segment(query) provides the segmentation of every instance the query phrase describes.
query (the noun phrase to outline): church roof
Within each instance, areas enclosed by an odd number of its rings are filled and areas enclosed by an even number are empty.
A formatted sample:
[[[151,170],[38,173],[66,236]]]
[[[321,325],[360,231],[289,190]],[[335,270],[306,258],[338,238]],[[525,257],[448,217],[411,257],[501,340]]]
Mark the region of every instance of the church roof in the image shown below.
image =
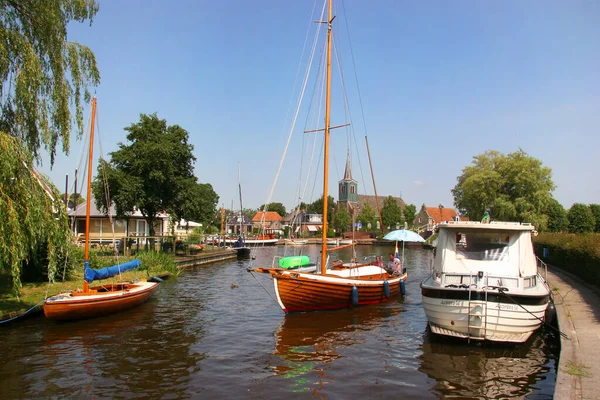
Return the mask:
[[[346,181],[353,181],[351,170],[351,162],[350,157],[350,153],[349,150],[347,154],[347,158],[344,176],[343,180]]]

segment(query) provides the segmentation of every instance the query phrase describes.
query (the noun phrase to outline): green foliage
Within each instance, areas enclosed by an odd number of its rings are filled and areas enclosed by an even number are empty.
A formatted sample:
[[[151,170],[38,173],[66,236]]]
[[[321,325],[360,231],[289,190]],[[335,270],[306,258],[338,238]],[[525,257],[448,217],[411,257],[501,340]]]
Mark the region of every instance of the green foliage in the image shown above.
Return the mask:
[[[333,222],[333,226],[338,233],[343,233],[351,229],[352,218],[348,210],[344,207],[339,207],[334,214]]]
[[[14,294],[19,294],[21,286],[21,276],[28,267],[43,270],[52,280],[62,269],[63,261],[69,248],[71,237],[66,211],[59,192],[47,178],[36,173],[31,165],[32,157],[21,144],[21,140],[0,131],[0,268],[9,271],[12,277]],[[32,271],[31,276],[40,276],[38,272]]]
[[[99,8],[94,0],[41,1],[37,0],[2,0],[0,5],[0,90],[2,97],[0,112],[0,130],[20,138],[27,150],[37,158],[42,145],[49,151],[53,165],[57,146],[62,140],[62,150],[68,154],[70,131],[74,122],[80,135],[83,131],[83,120],[82,101],[90,102],[89,86],[98,86],[100,79],[95,57],[89,48],[79,43],[69,41],[67,37],[67,26],[73,21],[79,22],[92,21]],[[71,114],[71,104],[75,110],[74,119]]]
[[[542,257],[543,253],[542,249],[546,247],[549,251],[549,257],[544,260],[546,263],[557,266],[574,274],[588,282],[600,287],[600,234],[589,233],[583,234],[545,233],[541,233],[534,238],[534,245],[537,256]]]
[[[368,225],[371,224],[371,228],[373,231],[376,227],[378,217],[375,212],[369,204],[365,204],[357,218],[357,222],[361,222],[362,226],[361,229],[368,230]]]
[[[207,183],[198,183],[187,187],[179,194],[183,201],[180,213],[183,218],[197,222],[199,222],[205,225],[209,223],[217,212],[217,206],[219,199],[211,184]]]
[[[594,217],[595,221],[595,223],[594,232],[599,233],[600,233],[600,204],[590,204],[589,207]]]
[[[389,230],[396,230],[396,225],[402,221],[402,209],[397,203],[392,196],[388,196],[384,201],[383,206],[381,210],[382,218],[383,223],[385,228],[390,227]]]
[[[579,203],[575,203],[568,212],[569,228],[569,233],[584,233],[593,232],[596,224],[591,208],[583,204]]]
[[[409,227],[412,227],[417,213],[416,206],[413,204],[410,204],[406,205],[403,211],[405,221],[406,221]]]
[[[138,253],[137,257],[140,259],[141,263],[139,270],[147,272],[149,276],[165,270],[172,275],[176,276],[180,275],[181,271],[177,266],[172,256],[162,252],[147,251]]]
[[[116,206],[117,218],[124,218],[136,209],[142,213],[150,228],[150,236],[155,236],[154,224],[159,213],[166,211],[176,219],[212,218],[215,213],[218,198],[210,185],[198,184],[193,173],[193,163],[195,159],[192,153],[193,147],[188,141],[189,133],[178,125],[167,126],[166,120],[159,119],[156,114],[149,115],[141,114],[140,121],[126,128],[128,144],[119,143],[119,150],[110,153],[111,161],[101,160],[98,169],[98,174],[93,185],[94,197],[105,212],[109,208],[104,195],[104,177],[106,177],[112,200]]]
[[[554,198],[550,198],[546,207],[545,213],[548,217],[548,221],[547,230],[551,232],[563,232],[568,229],[569,221],[567,216],[567,212],[561,204]]]
[[[264,211],[262,210],[277,212],[280,216],[285,217],[287,214],[285,206],[281,203],[270,203],[268,204],[264,204],[259,207],[258,206],[258,211]]]
[[[471,165],[464,168],[461,175],[457,178],[458,182],[452,191],[454,196],[454,201],[461,214],[466,215],[472,220],[480,220],[488,209],[492,218],[498,220],[526,222],[532,223],[539,229],[545,229],[548,218],[544,212],[551,196],[551,192],[555,187],[551,177],[551,169],[542,165],[541,161],[526,154],[522,149],[515,152],[505,155],[496,151],[488,151],[475,157]]]

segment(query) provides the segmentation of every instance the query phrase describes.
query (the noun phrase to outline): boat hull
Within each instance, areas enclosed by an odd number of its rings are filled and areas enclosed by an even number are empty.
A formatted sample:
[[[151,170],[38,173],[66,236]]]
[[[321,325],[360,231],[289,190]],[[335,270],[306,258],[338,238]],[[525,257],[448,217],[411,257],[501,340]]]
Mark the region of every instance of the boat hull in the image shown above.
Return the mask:
[[[431,331],[436,334],[461,338],[502,342],[524,342],[541,326],[550,298],[549,293],[539,293],[534,295],[514,294],[508,295],[490,291],[486,294],[483,290],[471,290],[471,300],[469,300],[469,289],[445,289],[427,285],[426,280],[421,284],[422,300]]]
[[[334,270],[325,275],[301,273],[294,271],[275,269],[270,272],[273,278],[277,301],[285,313],[312,311],[346,308],[358,305],[374,304],[384,302],[400,294],[400,282],[406,279],[407,275],[396,276],[380,275],[344,276],[336,275]],[[356,286],[357,296],[353,300],[353,290]],[[389,294],[385,291],[386,284],[389,288]]]
[[[83,319],[96,317],[115,313],[132,308],[146,302],[158,286],[158,283],[152,282],[137,282],[133,283],[111,284],[102,286],[98,286],[90,288],[91,294],[75,293],[68,293],[56,295],[46,299],[44,306],[44,313],[47,319],[63,321]]]

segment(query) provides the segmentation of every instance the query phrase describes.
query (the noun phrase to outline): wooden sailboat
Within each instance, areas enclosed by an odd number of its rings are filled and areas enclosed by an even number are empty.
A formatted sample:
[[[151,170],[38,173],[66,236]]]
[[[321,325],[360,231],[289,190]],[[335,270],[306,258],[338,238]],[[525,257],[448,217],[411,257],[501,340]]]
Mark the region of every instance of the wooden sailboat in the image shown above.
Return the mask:
[[[400,275],[390,274],[382,267],[370,264],[349,263],[345,264],[341,262],[336,263],[328,270],[327,265],[327,248],[328,180],[329,170],[328,166],[330,126],[331,92],[332,26],[333,19],[332,10],[332,4],[331,0],[328,2],[327,35],[327,46],[325,108],[324,149],[323,213],[320,274],[300,272],[283,268],[255,268],[255,272],[269,273],[273,279],[277,301],[285,313],[345,308],[359,305],[374,304],[386,301],[399,294],[401,282],[407,279],[406,271]]]
[[[158,286],[157,282],[141,281],[101,285],[90,287],[89,284],[96,280],[105,279],[116,275],[121,272],[133,269],[140,265],[139,259],[99,270],[94,270],[89,267],[90,216],[92,169],[94,130],[96,107],[96,98],[93,98],[89,152],[87,186],[86,226],[85,230],[84,265],[84,277],[83,288],[47,298],[44,305],[44,313],[47,318],[54,320],[74,320],[95,317],[114,313],[134,307],[146,301]]]

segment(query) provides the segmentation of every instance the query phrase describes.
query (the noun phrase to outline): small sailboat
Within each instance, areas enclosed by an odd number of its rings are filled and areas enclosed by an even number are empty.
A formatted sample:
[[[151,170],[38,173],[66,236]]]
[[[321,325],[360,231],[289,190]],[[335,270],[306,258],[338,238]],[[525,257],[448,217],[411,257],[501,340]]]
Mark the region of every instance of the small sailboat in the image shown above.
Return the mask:
[[[327,252],[341,248],[327,249],[328,216],[329,139],[331,127],[330,120],[331,95],[332,23],[334,19],[332,12],[332,4],[331,0],[328,3],[328,16],[326,21],[327,29],[325,120],[324,137],[323,221],[322,232],[320,273],[309,273],[283,268],[254,268],[253,272],[269,273],[273,280],[277,301],[285,313],[337,309],[361,305],[374,304],[387,301],[398,295],[401,291],[401,283],[407,279],[407,272],[390,274],[383,267],[371,264],[334,262],[331,268],[327,268]]]
[[[106,284],[90,287],[91,283],[96,280],[106,279],[125,271],[137,268],[141,264],[139,259],[122,264],[97,270],[92,269],[89,265],[90,223],[90,200],[92,195],[91,191],[94,130],[96,107],[96,97],[92,101],[92,111],[88,166],[86,220],[84,256],[84,277],[83,288],[49,297],[45,300],[44,313],[48,319],[57,320],[74,320],[95,317],[114,313],[128,309],[144,303],[158,287],[158,282],[143,281],[127,282],[112,284]]]
[[[242,231],[243,213],[243,208],[242,195],[240,173],[240,166],[238,162],[238,187],[240,202],[240,213],[238,218],[239,226],[239,236],[237,241],[233,243],[231,247],[236,250],[238,257],[246,257],[250,256],[251,250],[247,245],[245,241],[245,237]]]

